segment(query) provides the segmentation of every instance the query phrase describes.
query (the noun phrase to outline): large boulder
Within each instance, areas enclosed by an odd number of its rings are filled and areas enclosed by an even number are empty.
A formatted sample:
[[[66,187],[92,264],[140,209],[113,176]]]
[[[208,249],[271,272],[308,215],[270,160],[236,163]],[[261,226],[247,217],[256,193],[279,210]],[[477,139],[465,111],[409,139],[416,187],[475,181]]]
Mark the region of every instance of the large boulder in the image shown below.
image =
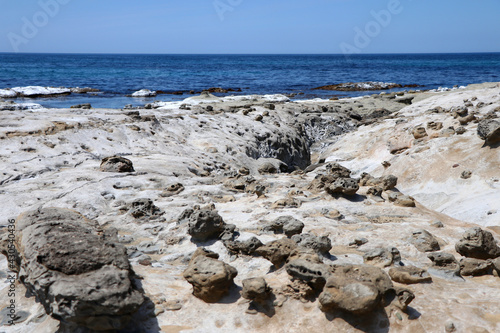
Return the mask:
[[[132,314],[136,312],[144,301],[144,296],[132,282],[133,272],[129,264],[126,249],[118,243],[117,237],[105,232],[96,223],[86,219],[75,211],[57,208],[46,208],[22,214],[16,222],[17,237],[16,241],[20,262],[19,279],[53,317],[71,325],[82,326],[92,330],[111,330],[125,328]]]
[[[234,267],[212,257],[207,256],[202,252],[197,252],[193,256],[187,268],[183,274],[184,278],[193,286],[193,295],[208,303],[213,303],[219,301],[229,290],[233,283],[234,278],[237,276],[237,271]]]
[[[256,253],[262,256],[271,262],[277,267],[282,266],[286,261],[292,252],[293,250],[297,248],[297,244],[292,240],[287,238],[283,238],[275,241],[272,241],[264,245],[259,247],[256,251]]]
[[[328,254],[332,247],[331,240],[326,236],[318,236],[308,233],[304,233],[306,234],[294,235],[291,239],[299,246],[310,249],[322,254]]]
[[[339,194],[351,196],[356,194],[356,193],[359,189],[359,185],[357,180],[356,179],[348,178],[337,178],[328,188],[327,186],[326,191],[330,194],[335,195]]]
[[[130,160],[120,156],[110,156],[112,157],[107,157],[103,159],[100,166],[100,170],[104,172],[134,172],[133,164]]]
[[[200,241],[205,241],[213,239],[218,239],[222,235],[226,228],[226,225],[222,217],[219,215],[217,211],[209,209],[198,209],[193,212],[189,217],[188,228],[188,233],[192,236],[193,240]]]
[[[425,230],[421,229],[412,232],[412,234],[409,241],[421,252],[434,252],[440,250],[440,246],[438,242],[432,234]]]
[[[337,309],[344,310],[359,315],[365,314],[374,310],[376,307],[385,305],[383,301],[386,293],[394,289],[391,280],[383,270],[377,267],[362,265],[346,265],[344,266],[333,266],[332,271],[332,275],[328,278],[323,291],[319,297],[320,307],[322,311],[329,312]]]
[[[497,244],[491,232],[483,230],[479,227],[475,227],[466,231],[459,242],[454,246],[457,252],[465,257],[479,259],[492,259],[500,256],[500,248]]]
[[[492,144],[500,142],[500,121],[492,119],[484,119],[479,122],[477,129],[477,133],[480,138],[484,140],[486,144]]]

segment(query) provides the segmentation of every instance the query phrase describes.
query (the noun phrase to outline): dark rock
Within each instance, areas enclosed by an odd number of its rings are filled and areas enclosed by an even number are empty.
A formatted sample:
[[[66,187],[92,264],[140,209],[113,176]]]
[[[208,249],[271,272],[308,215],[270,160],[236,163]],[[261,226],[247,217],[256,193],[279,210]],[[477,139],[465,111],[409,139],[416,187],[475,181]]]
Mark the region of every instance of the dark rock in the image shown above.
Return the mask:
[[[383,296],[388,292],[393,290],[392,282],[385,272],[379,268],[371,266],[361,265],[348,265],[344,266],[334,266],[332,270],[332,274],[327,281],[323,291],[319,297],[320,309],[325,312],[330,312],[339,309],[344,310],[359,315],[369,313],[379,306],[385,305]]]
[[[254,237],[251,238],[245,241],[228,241],[224,242],[224,244],[228,250],[229,252],[237,254],[253,255],[259,247],[263,246],[263,244],[258,238]]]
[[[286,272],[294,279],[297,279],[309,284],[314,289],[321,290],[325,284],[327,278],[330,276],[329,267],[319,262],[314,262],[309,260],[303,259],[288,260],[290,261],[285,265]]]
[[[237,275],[237,270],[233,267],[219,260],[205,256],[201,253],[192,259],[183,274],[184,278],[193,286],[193,295],[208,303],[214,303],[219,301],[229,290],[234,283],[232,282]]]
[[[322,86],[321,87],[313,88],[313,90],[326,90],[347,91],[361,91],[380,90],[384,90],[403,87],[402,85],[393,83],[373,82],[369,81],[370,82],[350,82],[338,84]]]
[[[500,121],[492,119],[484,119],[479,122],[477,129],[478,136],[485,141],[486,144],[492,144],[500,142]]]
[[[325,236],[314,236],[316,235],[305,233],[307,234],[294,235],[291,239],[299,246],[311,249],[319,253],[326,254],[330,251],[332,247],[331,242],[329,238]]]
[[[440,250],[440,246],[438,242],[431,233],[425,230],[421,229],[413,232],[411,237],[410,241],[419,251],[424,252],[434,252]]]
[[[500,247],[498,247],[496,242],[491,232],[483,230],[479,227],[475,227],[466,231],[459,242],[455,246],[456,251],[460,254],[464,256],[469,258],[482,259],[492,259],[500,256]]]
[[[154,205],[153,201],[147,198],[142,198],[132,202],[129,206],[129,213],[135,218],[149,217],[154,216],[158,216],[162,214],[162,211],[158,207]]]
[[[359,186],[357,180],[350,178],[337,178],[329,187],[325,188],[328,193],[333,195],[337,194],[348,195],[348,196],[355,195],[358,190],[359,190]]]
[[[47,208],[22,214],[15,223],[18,234],[16,238],[21,264],[19,279],[44,307],[47,313],[64,322],[83,326],[92,330],[108,330],[125,328],[132,314],[136,312],[144,301],[144,295],[137,290],[132,281],[133,273],[128,261],[126,250],[113,236],[101,230],[96,222],[89,221],[77,212],[56,208]]]
[[[199,209],[201,210],[196,210],[190,215],[188,225],[188,232],[194,240],[199,241],[206,241],[212,239],[218,239],[221,234],[225,231],[225,227],[226,225],[222,218],[217,211],[213,210],[205,209]]]
[[[103,159],[100,166],[100,170],[104,172],[133,172],[136,170],[134,170],[132,162],[128,159],[118,156],[112,156]]]
[[[256,253],[262,256],[271,262],[277,267],[281,267],[289,257],[293,250],[297,248],[297,244],[293,241],[287,238],[283,238],[275,241],[270,242],[260,247],[256,251]]]
[[[477,259],[469,258],[462,258],[460,261],[460,272],[462,276],[479,276],[489,274],[493,264],[489,261]]]
[[[470,170],[466,170],[462,172],[460,177],[463,179],[468,179],[472,176],[472,172]]]
[[[400,266],[396,267],[389,268],[389,275],[393,281],[404,284],[412,284],[432,281],[432,279],[425,269],[423,269],[413,266]]]
[[[90,103],[86,103],[84,104],[80,104],[72,106],[69,108],[76,109],[90,109],[92,108]]]

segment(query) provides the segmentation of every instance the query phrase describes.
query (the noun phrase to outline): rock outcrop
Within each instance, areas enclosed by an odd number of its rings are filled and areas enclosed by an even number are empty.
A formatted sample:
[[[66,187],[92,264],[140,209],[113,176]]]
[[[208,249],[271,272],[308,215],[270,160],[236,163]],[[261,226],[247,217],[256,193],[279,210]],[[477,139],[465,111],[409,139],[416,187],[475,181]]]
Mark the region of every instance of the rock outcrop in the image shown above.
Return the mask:
[[[474,228],[467,230],[462,237],[462,238],[455,246],[456,251],[462,255],[469,258],[482,259],[492,259],[500,256],[500,248],[494,238],[491,232],[483,230],[479,227],[474,227]]]
[[[481,139],[485,140],[486,144],[494,144],[500,142],[500,121],[492,119],[484,119],[479,122],[477,129],[477,134]]]
[[[21,265],[18,279],[23,282],[29,291],[33,293],[44,307],[46,312],[61,321],[95,330],[108,330],[124,328],[132,315],[136,312],[145,300],[143,294],[138,290],[133,281],[133,273],[129,264],[125,248],[117,243],[117,239],[100,229],[97,224],[86,219],[77,212],[58,208],[46,208],[22,214],[16,221],[18,234],[17,243]]]
[[[119,156],[110,156],[112,157],[107,157],[103,159],[100,166],[100,170],[104,172],[135,172],[132,161],[123,157]]]

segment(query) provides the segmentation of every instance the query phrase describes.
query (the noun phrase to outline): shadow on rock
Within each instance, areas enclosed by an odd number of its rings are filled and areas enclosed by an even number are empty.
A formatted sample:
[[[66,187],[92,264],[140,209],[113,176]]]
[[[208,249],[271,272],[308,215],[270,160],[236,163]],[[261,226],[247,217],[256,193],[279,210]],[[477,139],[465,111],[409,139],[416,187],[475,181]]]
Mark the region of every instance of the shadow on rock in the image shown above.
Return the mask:
[[[241,295],[240,293],[242,289],[243,288],[235,284],[233,284],[229,289],[226,295],[225,295],[217,302],[215,303],[224,304],[231,304],[235,303],[240,299]]]

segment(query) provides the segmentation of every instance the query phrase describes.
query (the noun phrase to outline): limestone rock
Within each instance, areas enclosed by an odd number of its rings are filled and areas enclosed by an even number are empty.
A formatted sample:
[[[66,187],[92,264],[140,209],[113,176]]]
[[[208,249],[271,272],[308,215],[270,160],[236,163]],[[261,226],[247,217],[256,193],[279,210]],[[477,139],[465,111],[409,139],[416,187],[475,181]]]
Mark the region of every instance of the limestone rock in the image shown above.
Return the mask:
[[[482,139],[485,140],[486,144],[492,144],[496,143],[500,141],[500,121],[492,119],[484,119],[479,122],[477,129],[478,136]]]
[[[383,190],[387,190],[392,189],[396,187],[398,181],[397,177],[393,175],[389,175],[376,178],[373,177],[366,173],[362,173],[359,185],[364,186],[376,186],[382,188]]]
[[[431,277],[426,270],[413,266],[401,266],[397,267],[393,267],[389,269],[388,273],[392,280],[399,283],[406,284],[412,284],[432,281]]]
[[[188,232],[194,240],[199,241],[206,241],[212,239],[218,239],[225,230],[226,225],[221,216],[215,210],[205,209],[201,209],[193,212],[189,218],[188,227]]]
[[[460,272],[462,276],[477,276],[484,275],[488,274],[492,267],[492,263],[489,261],[477,259],[469,258],[462,258],[460,261]]]
[[[338,178],[328,187],[326,189],[328,193],[333,195],[338,194],[349,195],[347,196],[355,195],[358,190],[359,190],[359,186],[357,180],[350,178]]]
[[[399,250],[394,247],[384,248],[380,248],[376,248],[368,251],[363,255],[364,263],[368,264],[383,268],[391,266],[395,264],[400,264],[401,258]]]
[[[307,234],[294,235],[291,239],[299,246],[311,249],[319,253],[325,254],[329,252],[332,248],[331,241],[327,236],[317,236],[312,234],[306,233]]]
[[[130,160],[120,156],[110,156],[112,157],[107,157],[103,159],[100,166],[100,170],[104,172],[134,172],[133,164]]]
[[[350,178],[351,176],[351,171],[347,168],[337,163],[330,163],[326,164],[326,170],[328,175],[332,176],[334,180],[338,178]]]
[[[264,227],[264,230],[268,230],[272,231],[276,233],[283,233],[287,236],[290,237],[296,234],[301,234],[305,224],[291,216],[281,216]]]
[[[443,252],[435,252],[427,255],[429,259],[433,262],[433,266],[428,271],[434,273],[444,278],[448,278],[455,279],[456,277],[460,277],[460,267],[458,262],[455,257],[451,254]]]
[[[76,212],[58,208],[44,208],[21,215],[16,222],[18,235],[17,242],[21,263],[19,278],[44,307],[47,313],[64,322],[85,327],[92,330],[107,330],[124,328],[133,313],[137,311],[144,301],[144,295],[137,290],[132,281],[132,271],[129,264],[125,248],[118,244],[117,238],[100,230],[97,224],[86,219]]]
[[[180,193],[185,189],[183,185],[180,183],[176,183],[168,186],[167,187],[160,195],[162,197],[168,197],[179,194]]]
[[[229,290],[233,283],[234,278],[237,276],[237,270],[233,267],[219,260],[201,255],[199,255],[192,259],[188,267],[183,274],[184,278],[193,286],[193,295],[208,303],[213,303],[219,301]]]
[[[393,288],[392,282],[385,272],[379,268],[371,266],[361,265],[347,265],[345,266],[334,266],[332,275],[328,278],[323,291],[319,297],[319,301],[321,310],[327,312],[339,309],[360,315],[373,311],[377,307],[383,305],[383,296]]]
[[[283,238],[278,240],[267,243],[256,250],[256,253],[262,256],[271,262],[277,267],[279,267],[283,265],[292,252],[293,250],[297,248],[297,244],[292,240],[287,238]]]
[[[440,250],[440,246],[438,242],[430,232],[420,229],[413,232],[411,237],[410,241],[419,251],[424,252],[434,252]]]
[[[258,302],[262,302],[268,299],[271,295],[272,290],[268,285],[266,281],[263,277],[259,277],[255,278],[243,279],[242,284],[241,296],[246,299]]]
[[[274,174],[278,172],[278,170],[274,164],[270,162],[266,161],[266,162],[261,163],[258,168],[259,173],[262,174]]]
[[[129,212],[134,218],[138,218],[156,216],[161,215],[162,211],[156,206],[154,204],[152,200],[147,198],[143,198],[133,201],[129,206]]]
[[[412,133],[415,139],[419,139],[424,137],[427,136],[427,132],[426,132],[425,128],[420,126],[413,129]]]
[[[455,246],[456,251],[462,255],[469,258],[482,259],[492,259],[500,256],[500,248],[497,244],[491,232],[483,230],[479,227],[475,227],[466,231],[459,242]]]
[[[390,193],[389,200],[389,201],[394,203],[395,205],[403,207],[416,207],[415,200],[413,197],[396,192]]]
[[[315,262],[310,261],[305,259],[295,259],[288,262],[285,267],[287,272],[292,278],[301,280],[302,281],[308,283],[312,286],[322,286],[316,289],[318,289],[324,286],[326,280],[330,274],[328,266],[321,263]]]
[[[263,246],[263,244],[259,239],[255,237],[251,237],[251,238],[245,241],[238,241],[240,240],[232,241],[225,241],[224,244],[229,251],[233,253],[238,254],[253,255],[259,247]]]

